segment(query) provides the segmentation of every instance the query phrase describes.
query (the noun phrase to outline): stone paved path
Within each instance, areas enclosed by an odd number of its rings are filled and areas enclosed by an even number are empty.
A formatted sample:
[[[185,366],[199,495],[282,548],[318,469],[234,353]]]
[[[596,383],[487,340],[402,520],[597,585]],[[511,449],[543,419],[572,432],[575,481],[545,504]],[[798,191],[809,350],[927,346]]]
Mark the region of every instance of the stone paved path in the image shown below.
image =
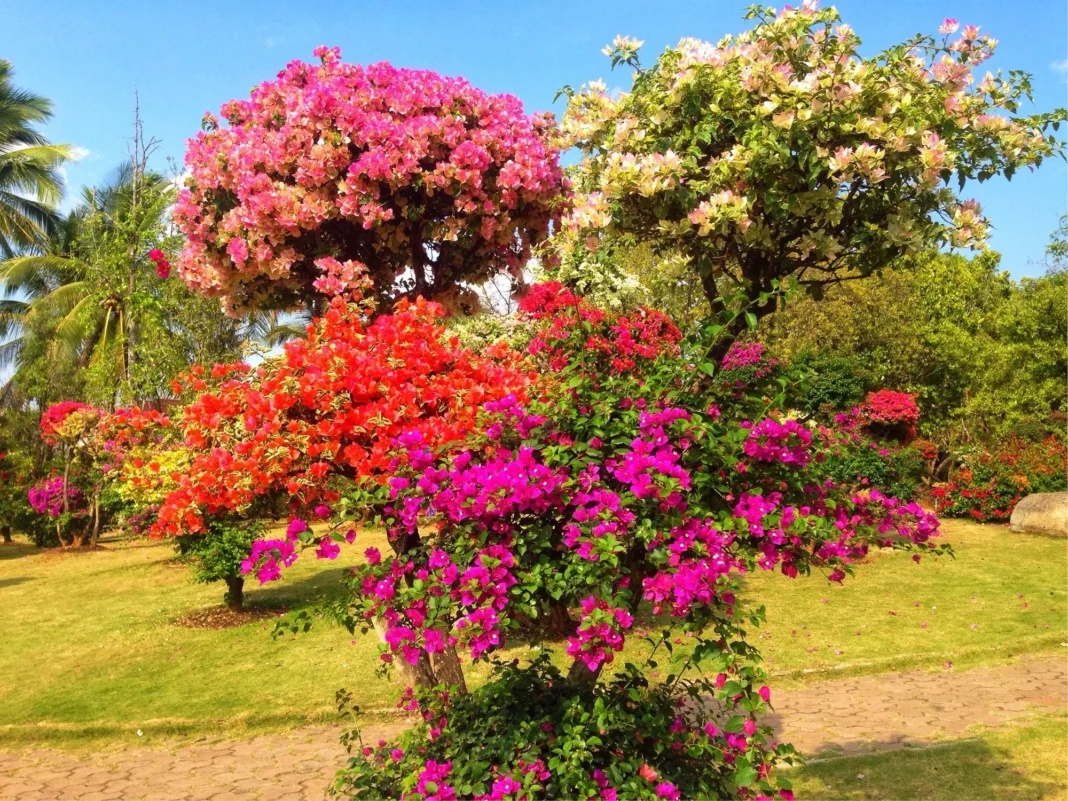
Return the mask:
[[[770,718],[784,739],[810,755],[848,754],[923,745],[935,739],[961,737],[971,725],[997,726],[1035,713],[1068,710],[1068,662],[1063,655],[1022,660],[1013,664],[960,672],[930,673],[921,671],[828,681],[773,696],[777,712]],[[316,728],[242,741],[195,744],[169,750],[142,748],[88,756],[75,756],[47,750],[0,753],[0,799],[7,801],[215,801],[322,801],[325,788],[345,757],[335,728]],[[388,737],[402,729],[401,722],[365,733],[365,738]]]

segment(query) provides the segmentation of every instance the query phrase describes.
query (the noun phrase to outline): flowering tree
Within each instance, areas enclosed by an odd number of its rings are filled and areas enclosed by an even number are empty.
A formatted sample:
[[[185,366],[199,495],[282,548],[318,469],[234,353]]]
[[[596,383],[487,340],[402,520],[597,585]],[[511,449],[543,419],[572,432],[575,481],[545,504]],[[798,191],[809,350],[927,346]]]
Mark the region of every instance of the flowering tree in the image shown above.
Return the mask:
[[[75,401],[64,401],[48,407],[42,415],[40,423],[41,438],[48,444],[61,449],[64,462],[64,475],[53,480],[44,491],[50,501],[41,501],[41,508],[31,500],[31,504],[38,513],[43,513],[46,506],[48,515],[56,519],[57,535],[61,546],[65,547],[69,544],[63,538],[62,531],[75,516],[82,517],[85,510],[72,507],[72,497],[77,492],[79,505],[83,499],[81,490],[76,489],[71,481],[71,471],[76,462],[87,463],[95,450],[95,432],[104,413],[97,408]],[[85,544],[85,535],[89,536],[88,545],[95,545],[100,534],[99,501],[99,492],[95,489],[89,511],[91,517],[89,531],[75,530],[70,544],[79,547]],[[55,493],[61,502],[59,510],[54,513],[51,497]]]
[[[754,718],[771,696],[743,626],[761,615],[737,605],[738,581],[748,571],[776,569],[791,577],[818,570],[841,582],[872,544],[930,551],[938,522],[922,509],[875,492],[855,497],[824,478],[831,452],[802,425],[776,416],[779,366],[757,346],[736,347],[725,365],[709,365],[669,321],[652,309],[609,314],[557,284],[535,286],[521,307],[535,333],[530,349],[541,374],[525,402],[510,394],[484,403],[468,438],[447,450],[431,447],[421,430],[398,428],[383,456],[389,480],[378,513],[393,542],[408,541],[388,557],[371,548],[349,579],[352,594],[337,611],[354,629],[384,622],[383,661],[416,664],[453,646],[473,660],[493,661],[495,652],[527,623],[563,614],[571,666],[565,679],[545,662],[520,671],[498,664],[498,682],[458,705],[428,688],[403,701],[427,721],[400,743],[361,752],[340,786],[357,793],[433,796],[447,785],[455,794],[502,798],[522,789],[571,797],[690,797],[775,789],[767,771],[790,750],[777,750]],[[663,687],[649,688],[644,673],[633,668],[607,683],[597,679],[623,647],[643,601],[652,614],[675,622],[692,642],[684,669]],[[356,484],[343,488],[326,534],[312,535],[298,519],[292,539],[258,542],[247,569],[270,581],[297,558],[300,539],[328,556],[356,537],[352,512],[384,492]],[[568,726],[587,743],[588,755],[572,765],[560,756]],[[642,734],[689,754],[633,744],[635,707],[643,710]],[[721,713],[684,706],[689,696],[713,698]],[[695,380],[711,371],[723,381]],[[672,647],[667,633],[653,647]],[[628,698],[627,710],[608,710]]]
[[[428,447],[439,453],[465,437],[483,404],[513,394],[524,397],[530,376],[518,366],[519,355],[505,347],[489,347],[479,355],[462,347],[440,324],[445,311],[435,302],[399,300],[393,312],[367,322],[367,308],[352,299],[335,298],[324,315],[309,328],[308,338],[286,344],[284,357],[266,360],[254,370],[244,364],[216,365],[210,372],[196,368],[175,386],[195,397],[185,408],[181,424],[185,445],[192,453],[191,463],[161,507],[155,530],[162,535],[181,536],[209,531],[216,517],[262,514],[288,508],[295,516],[285,540],[270,541],[276,557],[256,567],[261,579],[277,574],[278,562],[289,563],[295,544],[312,537],[307,522],[329,517],[343,486],[367,486],[369,495],[357,511],[371,514],[379,508],[373,492],[390,475],[392,440],[401,434],[421,436]],[[463,683],[450,648],[444,660],[423,658],[411,680],[434,685],[435,671],[449,673],[452,683]],[[419,545],[419,533],[411,529],[391,542],[399,554]],[[319,548],[321,558],[334,558],[339,550],[331,539]],[[352,539],[354,532],[338,532],[337,540]]]
[[[740,286],[756,319],[773,311],[782,280],[790,278],[818,297],[825,285],[878,272],[900,257],[936,246],[982,246],[989,225],[977,203],[956,194],[970,180],[1011,174],[1064,150],[1047,129],[1065,118],[1065,110],[1025,117],[1015,115],[1030,91],[1029,77],[1017,72],[974,80],[972,72],[991,56],[997,42],[976,28],[945,19],[937,37],[921,36],[866,59],[859,54],[860,40],[833,8],[817,10],[815,0],[806,0],[801,7],[780,11],[755,7],[747,14],[756,27],[713,44],[688,38],[666,50],[649,70],[638,66],[639,40],[620,37],[606,50],[614,63],[635,67],[633,90],[612,98],[600,82],[571,95],[562,131],[584,154],[574,176],[575,204],[565,223],[564,276],[603,262],[590,254],[620,243],[650,243],[661,255],[685,258],[715,312],[723,305],[722,297]],[[739,331],[746,321],[740,316],[733,323]]]
[[[276,78],[257,87],[248,100],[230,101],[221,111],[229,126],[221,128],[213,115],[205,116],[205,131],[189,142],[186,164],[192,174],[176,205],[175,219],[188,240],[178,264],[181,275],[196,291],[224,298],[231,310],[264,304],[290,306],[319,292],[331,295],[347,290],[363,270],[371,276],[380,299],[407,294],[451,302],[474,301],[463,288],[503,272],[518,277],[531,247],[548,236],[562,179],[557,150],[546,141],[553,124],[550,116],[525,116],[516,97],[487,95],[461,79],[446,78],[429,71],[397,69],[384,62],[366,67],[341,62],[339,49],[317,47],[320,66],[293,61]]]

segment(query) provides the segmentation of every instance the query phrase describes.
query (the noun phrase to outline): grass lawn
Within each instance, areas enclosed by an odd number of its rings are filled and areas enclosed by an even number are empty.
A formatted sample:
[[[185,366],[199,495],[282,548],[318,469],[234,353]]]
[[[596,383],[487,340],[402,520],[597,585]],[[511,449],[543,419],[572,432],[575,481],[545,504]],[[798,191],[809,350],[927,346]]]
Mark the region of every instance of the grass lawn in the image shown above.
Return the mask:
[[[838,758],[807,764],[790,776],[797,798],[846,800],[857,799],[908,801],[914,799],[926,801],[1010,801],[1063,801],[1068,783],[1066,774],[1065,745],[1068,740],[1068,726],[1064,717],[1042,719],[1026,726],[990,730],[976,737],[921,750]]]
[[[191,584],[187,567],[174,565],[168,544],[111,544],[106,551],[86,553],[39,552],[26,545],[0,547],[0,743],[148,742],[176,735],[232,734],[334,720],[334,691],[345,686],[365,710],[389,706],[396,690],[373,676],[377,653],[374,635],[352,637],[331,623],[320,623],[309,633],[273,641],[270,620],[224,630],[187,629],[172,622],[190,611],[220,604],[224,586]],[[852,673],[871,673],[918,667],[940,668],[948,659],[957,668],[999,661],[1020,653],[1061,649],[1066,638],[1068,542],[1010,533],[1004,528],[949,521],[945,537],[956,546],[958,559],[915,563],[905,554],[878,554],[841,588],[817,577],[795,580],[765,573],[748,579],[746,595],[767,605],[769,625],[757,635],[779,686]],[[318,562],[307,553],[278,583],[245,592],[248,606],[295,610],[337,590],[337,578],[347,560],[359,559],[366,541],[331,563]],[[642,659],[641,645],[634,644],[619,659]],[[519,657],[528,650],[523,646],[509,650]],[[664,661],[658,670],[665,675],[671,667]]]

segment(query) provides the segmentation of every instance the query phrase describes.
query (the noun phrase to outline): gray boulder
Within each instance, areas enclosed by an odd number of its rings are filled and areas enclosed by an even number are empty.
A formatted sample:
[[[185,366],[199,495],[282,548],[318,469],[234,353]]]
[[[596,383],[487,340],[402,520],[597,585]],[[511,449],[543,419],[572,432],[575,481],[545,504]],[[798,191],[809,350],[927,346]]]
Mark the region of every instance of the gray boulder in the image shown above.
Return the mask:
[[[1038,493],[1027,496],[1016,505],[1010,517],[1010,530],[1014,532],[1038,533],[1056,536],[1068,536],[1068,492],[1057,492],[1055,493]]]

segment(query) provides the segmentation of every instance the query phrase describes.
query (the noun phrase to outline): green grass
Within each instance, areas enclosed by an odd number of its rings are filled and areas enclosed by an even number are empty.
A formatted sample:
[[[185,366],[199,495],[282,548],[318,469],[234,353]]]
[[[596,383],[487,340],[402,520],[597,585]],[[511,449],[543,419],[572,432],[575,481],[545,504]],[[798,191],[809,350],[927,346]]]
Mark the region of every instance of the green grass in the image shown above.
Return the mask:
[[[976,737],[943,744],[937,747],[831,759],[806,765],[790,775],[797,797],[812,800],[880,799],[938,801],[1010,801],[1063,801],[1068,791],[1065,756],[1068,727],[1064,716],[1039,720],[1024,726],[989,730]]]
[[[172,622],[191,610],[219,605],[224,586],[192,584],[188,568],[173,564],[168,544],[109,544],[108,550],[86,553],[39,552],[25,545],[0,547],[0,743],[152,742],[163,736],[243,733],[334,720],[334,692],[345,686],[364,710],[387,709],[397,693],[392,685],[373,676],[378,656],[374,635],[352,637],[332,623],[320,622],[309,633],[272,640],[269,620],[225,630],[190,630]],[[948,660],[957,668],[1006,660],[1014,654],[1062,649],[1066,637],[1068,542],[1009,533],[1006,528],[951,522],[944,527],[958,559],[913,563],[906,554],[879,554],[858,568],[858,576],[839,588],[818,577],[794,580],[765,573],[747,579],[746,597],[767,605],[769,626],[755,633],[780,686],[850,673],[871,673],[918,667],[939,668]],[[247,605],[295,610],[337,590],[337,576],[364,548],[345,549],[337,562],[321,563],[307,553],[278,583],[246,591]],[[643,646],[635,641],[618,659],[641,660]],[[665,676],[684,647],[657,668]],[[521,657],[528,649],[517,646],[509,654]],[[471,671],[472,686],[485,673]]]
[[[220,605],[225,586],[191,583],[189,568],[173,563],[169,544],[109,544],[106,551],[83,553],[38,552],[28,546],[0,547],[0,742],[104,739],[144,743],[159,735],[195,734],[277,728],[336,719],[334,693],[341,686],[348,687],[362,706],[383,705],[391,688],[373,677],[377,654],[374,638],[351,637],[340,627],[323,621],[306,634],[272,640],[273,619],[222,630],[182,628],[172,622],[190,611]],[[295,610],[337,590],[342,561],[324,564],[307,555],[277,584],[246,590],[246,606]]]

